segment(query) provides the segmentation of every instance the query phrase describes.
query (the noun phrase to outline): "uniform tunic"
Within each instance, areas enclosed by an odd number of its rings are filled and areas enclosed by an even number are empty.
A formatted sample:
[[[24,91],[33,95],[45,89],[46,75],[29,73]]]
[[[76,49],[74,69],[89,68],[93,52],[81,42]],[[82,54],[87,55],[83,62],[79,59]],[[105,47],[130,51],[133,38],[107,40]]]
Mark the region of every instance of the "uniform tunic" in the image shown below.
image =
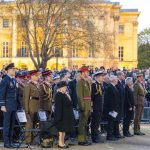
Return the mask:
[[[4,117],[3,124],[3,133],[4,145],[9,144],[11,144],[13,136],[13,129],[15,121],[15,112],[17,109],[17,96],[16,96],[17,94],[16,79],[9,77],[11,76],[6,75],[3,79],[0,84],[0,107],[5,106],[6,108],[6,112],[3,113]]]

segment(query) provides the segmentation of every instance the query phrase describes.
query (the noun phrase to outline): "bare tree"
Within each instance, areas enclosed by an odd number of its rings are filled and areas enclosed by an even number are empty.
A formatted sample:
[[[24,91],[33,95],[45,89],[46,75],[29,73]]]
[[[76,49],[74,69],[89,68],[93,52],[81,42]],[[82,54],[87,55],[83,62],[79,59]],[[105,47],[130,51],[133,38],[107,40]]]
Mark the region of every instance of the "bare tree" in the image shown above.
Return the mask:
[[[20,18],[20,22],[22,22],[24,27],[20,29],[22,34],[22,36],[27,45],[28,52],[34,64],[37,69],[42,68],[46,68],[48,60],[58,55],[58,49],[62,51],[65,47],[69,52],[72,48],[75,43],[79,43],[79,48],[82,44],[81,50],[85,48],[85,50],[89,47],[94,51],[100,51],[101,49],[106,50],[112,50],[112,34],[105,29],[100,31],[91,20],[98,16],[105,18],[104,11],[99,8],[95,7],[95,6],[91,0],[16,0],[16,8],[18,12]],[[102,2],[97,0],[94,2]]]

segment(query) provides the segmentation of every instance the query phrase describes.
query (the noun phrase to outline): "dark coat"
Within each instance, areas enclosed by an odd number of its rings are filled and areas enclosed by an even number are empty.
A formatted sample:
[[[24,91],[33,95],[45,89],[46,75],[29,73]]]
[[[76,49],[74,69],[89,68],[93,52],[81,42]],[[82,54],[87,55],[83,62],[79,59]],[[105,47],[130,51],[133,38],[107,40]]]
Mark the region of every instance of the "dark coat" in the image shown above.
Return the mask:
[[[93,103],[93,110],[96,110],[102,112],[102,109],[103,105],[102,107],[103,102],[102,97],[103,93],[103,89],[101,84],[96,81],[96,82],[92,84],[92,88],[90,89],[92,89],[91,94],[91,99]]]
[[[107,88],[108,88],[109,84],[105,82],[103,82],[103,87],[105,92]]]
[[[111,84],[110,84],[106,90],[104,97],[104,113],[108,115],[109,112],[114,111],[119,112],[120,109],[118,108],[120,107],[119,104],[119,92],[116,87]]]
[[[16,111],[17,109],[17,93],[16,80],[12,78],[11,78],[7,75],[6,74],[5,78],[3,78],[0,84],[0,106],[5,106],[7,110],[7,112],[10,111]]]
[[[130,118],[132,120],[134,117],[134,99],[133,92],[126,84],[125,90],[125,94],[124,109],[124,117],[126,118]],[[132,110],[128,110],[131,108],[132,108]]]
[[[134,99],[133,92],[126,84],[125,91],[125,95],[124,108],[125,110],[130,108],[134,108]]]
[[[77,82],[75,78],[74,80],[70,81],[69,84],[70,94],[72,102],[72,104],[73,108],[77,109],[78,101],[76,89],[76,84]]]
[[[55,103],[54,118],[58,131],[63,132],[72,132],[74,129],[74,123],[75,119],[74,118],[73,109],[71,103],[71,101],[67,95],[60,92],[57,92],[55,98]]]
[[[119,107],[120,105],[119,109],[120,108],[118,113],[122,116],[123,116],[124,109],[124,105],[125,93],[125,89],[123,83],[122,84],[119,80],[118,83],[116,86],[119,92]]]

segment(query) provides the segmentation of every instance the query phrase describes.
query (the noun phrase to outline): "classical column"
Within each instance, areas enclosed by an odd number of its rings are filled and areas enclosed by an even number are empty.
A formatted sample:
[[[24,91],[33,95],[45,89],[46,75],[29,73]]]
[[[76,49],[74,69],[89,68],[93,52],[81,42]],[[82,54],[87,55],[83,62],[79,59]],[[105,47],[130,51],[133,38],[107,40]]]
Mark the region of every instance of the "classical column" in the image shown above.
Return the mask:
[[[15,12],[13,12],[13,17],[12,30],[12,57],[17,57],[17,14],[16,16]]]
[[[114,14],[114,52],[113,52],[115,60],[116,61],[118,62],[118,48],[119,44],[118,46],[119,40],[118,30],[119,28],[119,23],[120,17],[118,13]],[[116,63],[116,65],[117,65],[117,64]]]
[[[138,21],[137,20],[133,22],[133,47],[132,56],[133,60],[131,60],[137,64],[138,62],[138,44],[137,46],[138,40]],[[138,66],[133,66],[136,67]]]

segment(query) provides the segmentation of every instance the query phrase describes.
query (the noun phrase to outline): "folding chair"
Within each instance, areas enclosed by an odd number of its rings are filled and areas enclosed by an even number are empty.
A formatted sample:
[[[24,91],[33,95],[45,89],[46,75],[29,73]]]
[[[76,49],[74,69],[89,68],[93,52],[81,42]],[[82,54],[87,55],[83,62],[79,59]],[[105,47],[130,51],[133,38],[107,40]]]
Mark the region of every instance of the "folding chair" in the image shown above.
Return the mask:
[[[20,130],[19,141],[18,139],[19,143],[17,147],[17,149],[21,148],[22,145],[25,140],[25,134],[28,132],[33,133],[35,135],[34,138],[40,133],[40,129],[36,128],[34,129],[25,129],[25,126],[27,122],[27,119],[26,114],[24,110],[18,110],[16,113],[16,117],[18,124],[20,128]],[[29,148],[31,150],[32,149],[30,144],[28,142],[27,144],[27,148]]]

